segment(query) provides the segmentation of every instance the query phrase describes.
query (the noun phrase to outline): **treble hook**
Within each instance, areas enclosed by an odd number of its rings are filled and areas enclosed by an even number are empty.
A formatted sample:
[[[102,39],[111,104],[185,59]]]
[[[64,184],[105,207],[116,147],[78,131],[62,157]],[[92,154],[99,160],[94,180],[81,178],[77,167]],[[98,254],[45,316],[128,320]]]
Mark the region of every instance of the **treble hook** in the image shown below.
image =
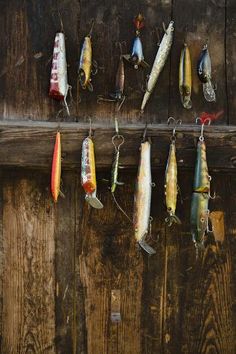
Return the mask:
[[[180,119],[177,120],[173,117],[169,117],[167,121],[167,123],[169,126],[171,121],[173,121],[173,124],[175,124],[173,128],[171,140],[174,141],[175,141],[176,137],[176,131],[177,125],[181,125],[182,124],[182,120]]]
[[[201,123],[201,133],[199,139],[200,141],[204,141],[204,127],[206,124],[207,121],[209,123],[207,124],[208,126],[211,124],[211,120],[212,119],[208,118],[204,120],[206,121],[202,122],[201,118],[197,117],[196,120],[196,125],[199,120]]]

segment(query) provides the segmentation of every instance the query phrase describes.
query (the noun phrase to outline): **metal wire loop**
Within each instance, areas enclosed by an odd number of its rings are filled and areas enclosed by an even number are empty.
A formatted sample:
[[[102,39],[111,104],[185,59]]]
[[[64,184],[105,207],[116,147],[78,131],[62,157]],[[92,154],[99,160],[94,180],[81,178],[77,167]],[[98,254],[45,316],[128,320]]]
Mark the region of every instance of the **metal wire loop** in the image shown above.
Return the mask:
[[[209,125],[211,124],[211,120],[210,118],[206,118],[203,123],[200,117],[197,117],[196,120],[196,124],[197,124],[199,120],[201,123],[201,133],[199,139],[199,141],[204,141],[204,127],[206,124],[207,121],[209,123],[206,125]]]
[[[176,137],[176,131],[177,125],[181,125],[182,124],[182,120],[180,119],[176,120],[175,118],[171,116],[171,117],[168,118],[167,123],[169,125],[170,125],[172,120],[174,125],[174,127],[173,128],[171,140],[174,141],[175,141]]]

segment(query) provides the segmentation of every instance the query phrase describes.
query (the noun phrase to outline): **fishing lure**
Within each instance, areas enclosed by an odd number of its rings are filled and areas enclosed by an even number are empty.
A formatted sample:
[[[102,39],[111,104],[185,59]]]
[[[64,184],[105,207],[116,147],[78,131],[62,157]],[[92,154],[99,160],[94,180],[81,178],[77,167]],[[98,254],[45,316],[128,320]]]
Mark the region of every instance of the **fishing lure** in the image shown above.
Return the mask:
[[[207,45],[207,43],[203,48],[198,61],[197,68],[197,73],[200,80],[203,84],[203,92],[205,99],[209,102],[211,102],[216,101],[216,97],[214,88],[213,87],[211,79],[212,79],[211,74],[211,61]]]
[[[135,233],[135,237],[140,246],[144,249],[147,253],[152,254],[156,253],[154,249],[147,244],[145,240],[149,230],[150,222],[150,218],[151,198],[152,190],[151,165],[151,145],[149,141],[142,141],[140,149],[140,158],[136,186],[134,200],[134,213],[133,222]]]
[[[159,76],[164,66],[169,54],[172,44],[173,41],[174,23],[172,20],[169,24],[168,28],[166,29],[163,37],[159,47],[153,64],[152,69],[147,81],[146,90],[142,101],[141,108],[141,112],[143,112],[148,101],[154,89]]]
[[[97,187],[96,178],[95,163],[94,144],[92,140],[91,135],[90,135],[84,139],[82,145],[81,169],[81,183],[84,190],[86,194],[85,198],[88,203],[93,207],[97,209],[99,209],[103,208],[103,205],[97,197],[96,194]]]
[[[54,148],[52,164],[51,177],[51,191],[54,202],[57,202],[59,194],[62,194],[60,190],[61,178],[61,143],[60,132],[57,132],[56,137]]]
[[[194,178],[192,199],[191,202],[191,209],[190,216],[191,232],[196,248],[197,254],[198,256],[198,251],[204,248],[205,234],[210,231],[208,227],[209,211],[208,206],[210,197],[210,185],[211,177],[209,176],[207,163],[206,156],[206,146],[204,140],[203,131],[205,122],[201,127],[201,134],[199,138],[197,149],[197,157],[196,161]]]
[[[187,109],[191,109],[192,105],[191,98],[192,80],[191,69],[191,61],[190,52],[188,47],[186,43],[185,43],[180,55],[179,74],[179,89],[181,100],[183,107]]]
[[[124,185],[124,183],[118,181],[118,173],[120,166],[119,167],[120,148],[124,143],[124,138],[122,135],[118,134],[117,134],[112,137],[112,142],[114,146],[115,150],[114,158],[113,160],[111,172],[111,193],[114,193],[118,185]],[[119,141],[117,146],[115,142],[117,140]]]
[[[78,71],[79,81],[83,89],[88,89],[91,93],[93,90],[93,86],[91,82],[91,74],[95,75],[97,72],[97,63],[94,61],[92,61],[92,45],[91,38],[94,24],[94,20],[93,22],[89,33],[84,39],[84,40],[81,52]],[[92,67],[94,67],[95,71],[92,71]]]
[[[124,94],[124,83],[125,79],[124,64],[123,57],[121,54],[120,57],[117,71],[116,75],[115,86],[115,92],[108,95],[111,97],[107,98],[106,98],[102,96],[98,96],[97,103],[99,103],[103,101],[108,102],[116,102],[118,105],[117,111],[119,111],[121,108],[124,102],[126,97]]]
[[[141,14],[137,14],[139,15],[135,17],[134,22],[136,31],[135,32],[136,36],[133,42],[132,50],[131,54],[127,54],[123,57],[133,65],[135,69],[138,69],[140,66],[145,67],[149,67],[149,65],[145,62],[144,58],[143,51],[142,43],[140,37],[140,31],[144,26],[144,18]]]
[[[169,215],[165,220],[168,225],[169,226],[170,226],[174,223],[181,224],[181,220],[177,217],[175,213],[176,209],[178,189],[177,178],[177,169],[176,152],[176,148],[175,144],[176,136],[175,138],[176,125],[173,130],[170,147],[169,149],[169,153],[165,174],[165,196],[167,211]],[[176,124],[181,124],[181,120],[177,120]],[[168,123],[170,122],[170,118],[175,119],[171,117],[168,119]]]
[[[50,81],[50,85],[49,96],[57,100],[64,102],[68,115],[70,114],[68,106],[66,100],[69,88],[72,87],[68,84],[67,69],[66,55],[65,42],[65,37],[63,32],[57,32],[55,38],[54,47]]]

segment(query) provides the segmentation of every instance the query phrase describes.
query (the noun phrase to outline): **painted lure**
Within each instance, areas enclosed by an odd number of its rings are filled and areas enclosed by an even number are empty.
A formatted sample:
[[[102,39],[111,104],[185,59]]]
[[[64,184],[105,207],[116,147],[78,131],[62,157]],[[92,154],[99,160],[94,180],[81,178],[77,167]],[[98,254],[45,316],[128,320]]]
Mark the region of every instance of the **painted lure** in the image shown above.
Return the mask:
[[[212,84],[211,69],[211,61],[207,45],[207,43],[203,48],[198,61],[197,68],[197,73],[200,80],[203,84],[203,92],[204,96],[207,101],[211,102],[216,100],[215,90]]]
[[[51,175],[51,191],[54,202],[56,203],[58,199],[59,194],[61,193],[60,189],[61,179],[61,139],[60,132],[57,132],[54,147]]]
[[[181,100],[183,107],[187,109],[191,109],[192,105],[191,98],[192,80],[191,65],[191,61],[190,52],[188,47],[186,43],[185,43],[183,48],[181,52],[179,68],[179,89]]]
[[[191,232],[196,248],[198,255],[198,251],[204,248],[205,236],[208,231],[209,233],[208,223],[209,215],[209,211],[208,206],[210,197],[210,185],[211,177],[209,176],[207,163],[206,152],[206,146],[204,140],[203,132],[204,126],[203,122],[197,148],[197,157],[196,161],[194,178],[192,199],[191,204],[190,222],[191,226]]]
[[[70,114],[68,106],[66,100],[69,88],[72,86],[68,85],[67,68],[66,56],[65,41],[65,36],[63,32],[57,32],[55,38],[54,47],[50,81],[50,85],[49,96],[57,100],[62,101],[65,105],[68,115]]]
[[[152,69],[147,82],[146,89],[141,106],[141,112],[143,112],[148,101],[154,89],[159,76],[164,66],[169,54],[172,44],[173,41],[174,23],[172,20],[169,24],[168,28],[166,29],[163,37],[159,47],[153,64]]]
[[[151,254],[155,254],[156,252],[152,247],[147,244],[145,240],[149,230],[150,224],[150,216],[151,200],[152,190],[151,165],[151,145],[149,141],[142,141],[140,149],[140,158],[136,186],[134,200],[134,210],[133,223],[135,232],[135,236],[136,240],[139,244],[147,253]]]
[[[136,36],[133,42],[132,50],[131,54],[127,54],[123,57],[133,65],[135,69],[138,69],[140,66],[145,67],[149,67],[149,66],[144,60],[143,50],[142,43],[140,37],[140,31],[144,26],[144,18],[141,14],[137,14],[139,15],[135,17],[134,22],[136,31],[135,32]]]
[[[175,133],[177,124],[181,124],[181,120],[178,120],[173,130],[170,147],[169,149],[169,153],[165,174],[165,196],[167,211],[169,215],[165,220],[168,225],[169,226],[170,226],[174,223],[181,224],[181,222],[179,218],[178,218],[175,213],[176,209],[178,190],[177,177],[177,172],[176,149],[175,142],[176,138]],[[170,122],[171,118],[175,119],[171,117],[168,119],[168,123]]]
[[[97,72],[97,64],[96,62],[92,60],[92,45],[91,38],[94,24],[93,20],[92,25],[89,33],[84,39],[84,40],[80,56],[80,58],[78,70],[79,81],[83,89],[87,89],[92,92],[93,90],[93,86],[91,82],[91,74],[95,75]],[[92,71],[92,67],[94,67],[94,71]]]
[[[93,207],[97,209],[99,209],[103,208],[103,205],[97,197],[96,194],[97,188],[95,164],[94,143],[92,142],[91,134],[83,140],[82,146],[81,169],[81,183],[84,190],[86,194],[85,198],[88,203]]]

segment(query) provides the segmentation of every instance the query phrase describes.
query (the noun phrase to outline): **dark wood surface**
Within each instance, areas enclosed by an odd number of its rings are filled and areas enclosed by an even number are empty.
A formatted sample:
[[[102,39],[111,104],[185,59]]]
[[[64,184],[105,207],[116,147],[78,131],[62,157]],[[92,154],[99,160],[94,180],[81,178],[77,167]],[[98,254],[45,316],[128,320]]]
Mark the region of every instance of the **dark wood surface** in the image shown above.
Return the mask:
[[[236,83],[235,66],[236,6],[234,0],[205,1],[169,0],[130,1],[112,0],[51,0],[7,1],[0,0],[0,151],[0,351],[4,354],[32,353],[89,354],[152,354],[157,353],[184,354],[217,353],[234,354],[236,350],[236,175],[236,105],[235,97]],[[153,190],[151,214],[153,218],[152,231],[149,242],[156,250],[156,255],[149,257],[136,247],[132,226],[114,204],[106,180],[110,178],[110,169],[113,153],[114,117],[119,119],[120,131],[126,139],[121,151],[121,163],[126,169],[120,170],[120,180],[126,183],[118,188],[116,195],[118,201],[131,218],[139,149],[145,122],[149,122],[148,133],[152,140],[153,180],[157,186]],[[117,42],[122,42],[123,51],[129,53],[134,35],[133,17],[141,11],[147,20],[141,34],[146,61],[152,65],[157,49],[157,28],[162,29],[162,22],[175,21],[174,43],[169,57],[144,114],[139,113],[146,77],[150,70],[135,70],[125,64],[125,91],[127,98],[120,112],[116,112],[114,105],[107,103],[97,104],[97,95],[113,92],[119,53]],[[216,198],[210,201],[211,221],[213,232],[208,234],[208,243],[202,257],[196,260],[194,244],[191,239],[189,218],[196,145],[200,127],[195,125],[195,119],[202,111],[215,113],[224,110],[221,118],[205,129],[208,163]],[[60,29],[60,15],[65,29],[69,82],[72,86],[73,103],[69,101],[71,116],[57,115],[62,106],[48,97],[50,70],[55,32]],[[166,212],[164,202],[164,172],[171,132],[165,123],[170,115],[182,119],[183,125],[177,133],[177,154],[180,191],[177,213],[183,224],[169,228],[165,224]],[[97,165],[98,195],[105,208],[99,211],[89,208],[85,201],[79,175],[81,142],[89,130],[89,118],[91,118],[95,144]],[[83,38],[89,31],[92,18],[95,22],[92,40],[94,57],[100,70],[93,78],[94,92],[90,93],[80,89],[77,78],[77,65]],[[190,48],[193,66],[193,108],[188,112],[181,106],[178,89],[178,69],[180,52],[184,37]],[[213,82],[217,84],[217,103],[204,102],[201,85],[196,75],[196,63],[202,47],[207,40],[211,57]],[[50,171],[54,140],[58,125],[62,134],[62,190],[66,196],[54,206],[50,194]],[[118,324],[111,321],[113,291],[118,292],[121,320]]]

